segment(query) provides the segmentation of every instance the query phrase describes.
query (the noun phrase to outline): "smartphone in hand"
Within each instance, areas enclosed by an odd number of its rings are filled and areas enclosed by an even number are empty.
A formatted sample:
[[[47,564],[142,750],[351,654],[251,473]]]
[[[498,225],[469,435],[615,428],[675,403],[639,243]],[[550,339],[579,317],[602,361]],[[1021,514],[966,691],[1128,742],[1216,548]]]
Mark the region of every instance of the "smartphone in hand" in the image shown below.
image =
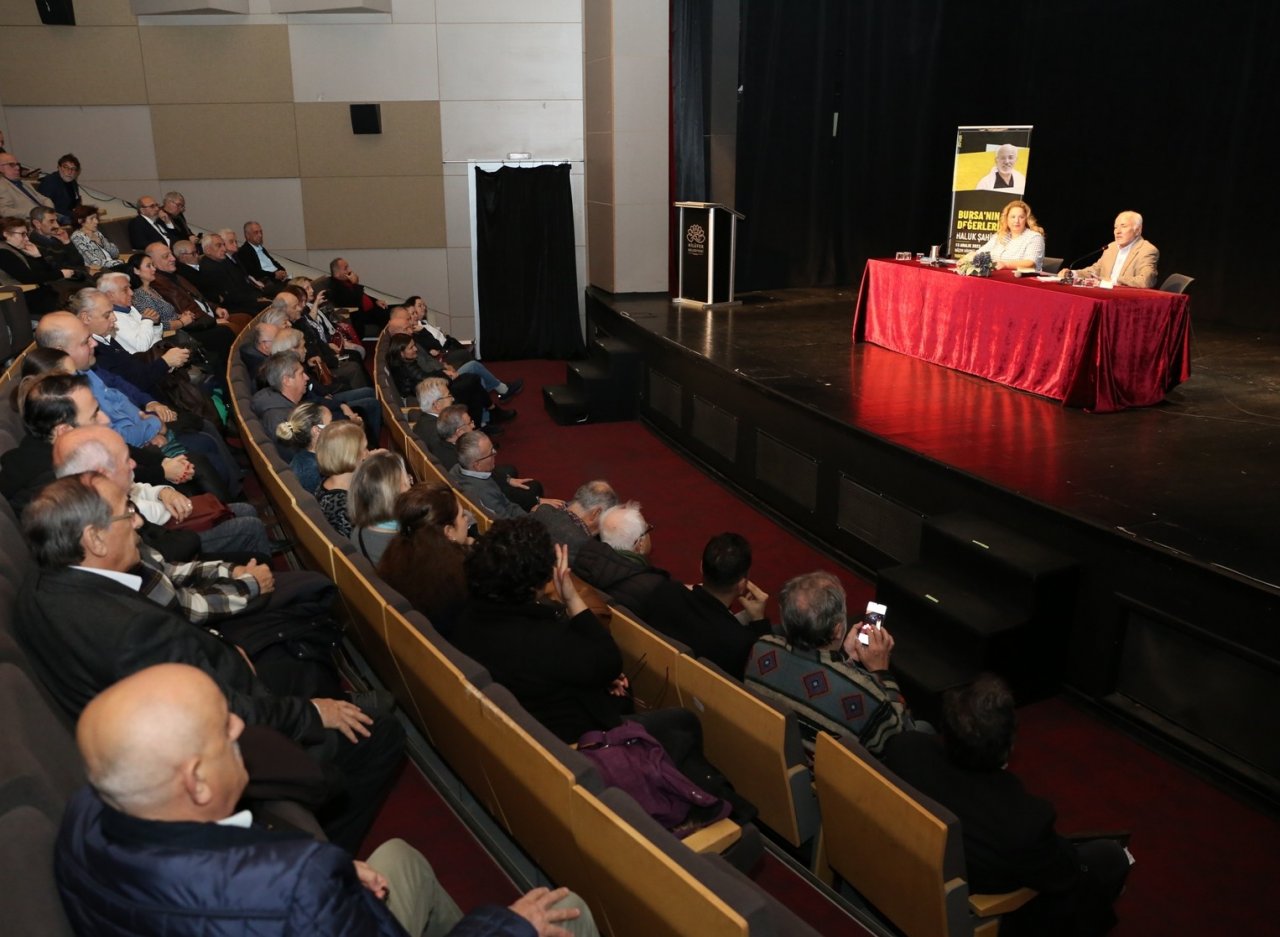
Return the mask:
[[[870,644],[869,633],[871,629],[881,630],[883,619],[887,611],[887,606],[869,600],[859,630],[858,641],[865,646]]]

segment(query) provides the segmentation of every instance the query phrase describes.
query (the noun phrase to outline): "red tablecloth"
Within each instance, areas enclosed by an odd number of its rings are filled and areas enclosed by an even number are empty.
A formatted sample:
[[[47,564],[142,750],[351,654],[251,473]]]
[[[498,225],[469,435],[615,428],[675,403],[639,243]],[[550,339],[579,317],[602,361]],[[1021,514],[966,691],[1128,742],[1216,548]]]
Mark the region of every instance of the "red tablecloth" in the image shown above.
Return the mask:
[[[1137,288],[1093,289],[1037,282],[1002,270],[989,278],[961,277],[949,268],[935,268],[912,262],[869,260],[864,273],[854,323],[853,338],[1100,413],[1160,403],[1168,391],[1190,376],[1190,320],[1187,296]]]

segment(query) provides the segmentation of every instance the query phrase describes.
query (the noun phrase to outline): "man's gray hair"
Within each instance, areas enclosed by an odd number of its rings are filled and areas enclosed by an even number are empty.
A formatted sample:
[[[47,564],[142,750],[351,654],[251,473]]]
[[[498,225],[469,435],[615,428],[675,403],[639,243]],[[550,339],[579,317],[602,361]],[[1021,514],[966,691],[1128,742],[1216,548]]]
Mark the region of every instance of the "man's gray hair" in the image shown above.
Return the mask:
[[[789,643],[802,650],[823,648],[833,641],[838,626],[846,620],[846,602],[844,588],[837,577],[825,571],[817,571],[794,577],[783,586],[779,598],[783,626]]]
[[[110,523],[110,505],[91,485],[91,480],[83,476],[68,476],[48,484],[29,503],[22,516],[22,528],[35,560],[42,569],[58,569],[82,563],[85,557],[81,540],[85,527],[106,528]]]
[[[436,430],[441,439],[447,440],[466,424],[468,416],[468,410],[466,406],[461,404],[453,404],[441,411],[437,419]]]
[[[200,244],[203,251],[207,253],[215,240],[220,241],[222,240],[221,236],[216,233],[210,232],[203,235],[200,239]]]
[[[262,380],[276,391],[280,391],[284,380],[298,369],[302,368],[302,363],[294,352],[279,352],[271,355],[262,366],[260,374]]]
[[[601,541],[616,550],[632,550],[647,530],[648,525],[641,511],[641,506],[638,502],[632,501],[609,508],[601,515],[599,523],[599,536]]]
[[[283,321],[287,322],[290,321],[289,312],[290,307],[287,301],[278,295],[270,304],[265,311],[267,315],[277,312],[283,313],[285,317]]]
[[[100,274],[96,282],[97,289],[105,293],[112,292],[118,286],[121,288],[131,282],[130,277],[125,273],[118,271],[107,271]]]
[[[38,205],[29,210],[28,217],[31,222],[35,222],[43,220],[47,215],[56,214],[55,209],[42,205]]]
[[[445,378],[429,377],[420,381],[415,390],[419,407],[424,411],[429,411],[441,399],[450,395],[448,382]]]
[[[107,446],[99,439],[88,439],[79,444],[62,464],[55,464],[54,469],[55,477],[60,478],[85,472],[97,472],[108,476],[118,468]]]
[[[272,346],[272,353],[277,354],[283,352],[289,352],[301,355],[305,347],[305,338],[299,330],[287,327],[281,329],[274,338]]]
[[[586,513],[597,507],[603,512],[617,505],[619,500],[616,492],[608,482],[601,479],[596,479],[585,483],[578,488],[572,499],[572,503],[577,504]]]
[[[292,320],[284,308],[277,308],[269,307],[267,311],[262,314],[259,319],[259,323],[264,324],[276,325],[278,327],[290,327]]]
[[[266,322],[265,318],[261,318],[252,325],[251,343],[255,348],[262,342],[266,333],[264,326],[274,326],[278,328],[278,323]],[[272,339],[274,342],[274,335]]]
[[[185,201],[185,196],[180,191],[170,191],[163,194],[162,202],[167,201],[175,201],[180,199]]]
[[[473,430],[462,435],[458,440],[456,444],[459,464],[465,469],[472,469],[477,461],[482,458],[481,451],[487,437],[484,433],[477,430]]]
[[[101,296],[109,300],[103,292],[95,287],[85,287],[72,294],[68,299],[66,304],[67,310],[78,316],[90,309],[91,305],[96,297]]]

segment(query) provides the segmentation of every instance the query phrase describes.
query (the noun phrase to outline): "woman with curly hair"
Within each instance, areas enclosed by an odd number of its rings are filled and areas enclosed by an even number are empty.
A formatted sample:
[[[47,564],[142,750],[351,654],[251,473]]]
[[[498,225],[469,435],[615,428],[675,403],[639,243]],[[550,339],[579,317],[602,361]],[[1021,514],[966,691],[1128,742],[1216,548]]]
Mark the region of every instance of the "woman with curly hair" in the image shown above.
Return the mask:
[[[472,520],[450,488],[436,482],[414,485],[396,499],[394,511],[398,529],[383,553],[377,567],[381,577],[429,619],[438,632],[447,638],[452,636],[458,615],[467,598],[467,581],[463,565],[473,542],[468,532]]]
[[[496,681],[509,688],[524,707],[549,730],[568,743],[576,742],[585,732],[616,727],[628,706],[620,651],[609,634],[581,598],[570,575],[566,547],[554,544],[544,525],[528,517],[497,521],[476,543],[465,565],[470,595],[451,638],[456,647],[485,666]],[[549,582],[560,601],[554,604],[541,598]]]

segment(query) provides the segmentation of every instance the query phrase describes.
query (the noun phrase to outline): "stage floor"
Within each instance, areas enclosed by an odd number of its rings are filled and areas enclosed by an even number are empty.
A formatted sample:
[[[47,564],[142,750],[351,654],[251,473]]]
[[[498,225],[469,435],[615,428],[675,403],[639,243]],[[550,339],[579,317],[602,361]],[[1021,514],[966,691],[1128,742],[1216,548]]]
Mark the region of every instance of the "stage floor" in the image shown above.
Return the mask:
[[[611,296],[610,304],[649,330],[786,397],[894,443],[1080,519],[1185,553],[1200,562],[1218,565],[1280,589],[1280,553],[1265,534],[1280,517],[1280,487],[1273,476],[1280,456],[1280,336],[1196,326],[1192,343],[1192,376],[1156,407],[1096,415],[867,344],[854,345],[850,337],[855,294],[849,290],[793,289],[740,295],[743,306],[706,312],[674,304],[664,295]]]

